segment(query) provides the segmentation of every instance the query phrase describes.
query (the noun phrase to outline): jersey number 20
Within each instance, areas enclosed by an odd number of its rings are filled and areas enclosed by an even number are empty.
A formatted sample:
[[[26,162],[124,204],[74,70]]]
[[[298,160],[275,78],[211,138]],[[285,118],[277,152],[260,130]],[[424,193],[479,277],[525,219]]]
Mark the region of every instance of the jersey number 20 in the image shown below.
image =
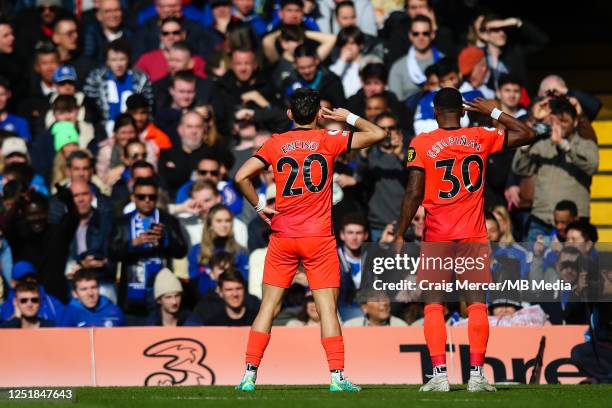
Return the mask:
[[[471,193],[475,192],[479,190],[483,182],[482,177],[484,164],[482,158],[478,155],[471,155],[463,158],[461,165],[461,180],[452,173],[456,159],[454,158],[436,161],[435,164],[435,168],[444,168],[444,174],[442,178],[444,181],[448,181],[452,184],[452,188],[449,190],[439,190],[438,194],[439,198],[446,199],[452,199],[459,193],[461,186],[461,181],[466,190]],[[479,169],[475,183],[472,183],[470,176],[469,169],[471,163],[475,163]]]
[[[318,153],[314,153],[307,156],[304,160],[302,168],[302,173],[304,184],[309,192],[316,193],[322,190],[327,180],[329,171],[327,162],[324,156]],[[278,161],[276,167],[277,172],[283,172],[285,166],[290,166],[290,172],[282,192],[283,197],[297,196],[303,193],[303,189],[300,187],[293,187],[300,171],[300,166],[297,160],[292,157],[285,156]],[[321,167],[321,179],[318,184],[314,185],[312,178],[312,165],[314,161],[318,162]]]

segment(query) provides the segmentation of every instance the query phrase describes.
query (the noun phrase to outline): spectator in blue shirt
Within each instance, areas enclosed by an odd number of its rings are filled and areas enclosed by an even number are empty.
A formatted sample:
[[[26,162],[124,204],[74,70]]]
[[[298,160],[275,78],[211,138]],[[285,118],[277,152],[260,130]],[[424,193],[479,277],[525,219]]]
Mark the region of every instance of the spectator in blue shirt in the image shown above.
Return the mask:
[[[3,77],[0,77],[0,129],[14,133],[29,142],[32,140],[28,122],[23,118],[7,111],[8,103],[12,95],[9,81]]]
[[[29,282],[25,282],[17,285],[15,289],[16,294],[14,303],[19,311],[19,316],[0,324],[0,328],[17,328],[30,329],[44,327],[55,327],[55,322],[42,318],[39,315],[41,298],[39,288],[35,283]]]
[[[125,325],[125,318],[121,309],[104,296],[100,295],[98,276],[96,272],[88,269],[81,269],[74,274],[73,281],[73,298],[69,305],[65,309],[63,316],[58,325],[60,327],[108,327],[121,326]]]
[[[38,318],[48,321],[56,322],[60,319],[66,306],[56,298],[45,291],[42,285],[39,285],[36,276],[36,270],[33,264],[28,261],[18,261],[13,266],[9,274],[4,275],[5,279],[16,289],[10,291],[7,298],[2,305],[1,312],[1,320],[5,321],[14,317],[15,313],[15,301],[18,286],[26,284],[33,285],[37,288],[37,296],[39,300],[37,314]]]

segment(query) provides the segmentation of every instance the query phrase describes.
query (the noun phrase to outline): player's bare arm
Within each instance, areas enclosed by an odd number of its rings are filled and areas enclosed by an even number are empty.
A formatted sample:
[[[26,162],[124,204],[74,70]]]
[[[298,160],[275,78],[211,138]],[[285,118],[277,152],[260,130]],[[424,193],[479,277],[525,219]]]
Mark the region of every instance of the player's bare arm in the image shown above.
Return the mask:
[[[279,213],[273,208],[265,205],[265,198],[262,203],[250,179],[265,170],[265,164],[260,160],[254,157],[252,157],[243,164],[237,172],[234,179],[236,184],[244,196],[253,206],[264,220],[269,224],[270,222],[270,216]]]
[[[353,134],[351,145],[351,149],[361,149],[369,147],[382,141],[386,135],[385,131],[376,125],[363,118],[356,116],[346,109],[338,108],[331,110],[326,108],[322,108],[322,114],[323,118],[341,122],[346,122],[356,127],[359,130]],[[354,124],[350,122],[351,119],[350,115],[357,119]]]
[[[507,147],[517,147],[529,144],[535,141],[535,132],[528,126],[524,123],[507,114],[502,112],[497,119],[501,124],[507,128],[508,134]],[[465,110],[479,113],[490,116],[496,107],[495,101],[477,98],[470,102],[467,101],[463,103],[466,105]]]
[[[422,169],[413,167],[409,169],[409,174],[404,197],[396,235],[395,242],[402,244],[404,241],[404,235],[407,229],[410,224],[423,200],[425,192],[425,174]]]

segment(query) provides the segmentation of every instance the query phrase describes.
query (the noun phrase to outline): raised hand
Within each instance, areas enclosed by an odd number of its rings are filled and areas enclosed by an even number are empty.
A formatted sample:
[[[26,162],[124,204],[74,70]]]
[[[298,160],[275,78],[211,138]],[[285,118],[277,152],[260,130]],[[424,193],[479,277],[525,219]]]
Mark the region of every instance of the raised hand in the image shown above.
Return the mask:
[[[322,107],[322,115],[323,119],[327,119],[339,122],[345,122],[347,117],[350,113],[347,109],[341,108],[334,108],[333,110],[327,109],[329,108]]]
[[[464,101],[464,109],[468,111],[473,112],[480,113],[486,115],[490,115],[493,109],[497,107],[495,100],[486,100],[480,97],[470,101]]]

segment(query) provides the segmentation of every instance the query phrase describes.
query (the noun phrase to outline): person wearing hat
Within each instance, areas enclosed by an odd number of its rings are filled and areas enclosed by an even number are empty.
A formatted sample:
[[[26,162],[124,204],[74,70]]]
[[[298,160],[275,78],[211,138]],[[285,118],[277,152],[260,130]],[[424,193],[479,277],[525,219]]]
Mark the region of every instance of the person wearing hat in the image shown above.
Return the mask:
[[[23,117],[8,112],[8,108],[9,102],[12,96],[12,93],[9,81],[5,78],[0,76],[0,129],[8,132],[12,132],[16,134],[20,137],[29,142],[32,139],[28,123]]]
[[[6,281],[10,283],[11,289],[9,290],[7,299],[3,302],[0,311],[0,320],[6,321],[16,317],[17,310],[15,306],[16,293],[15,289],[20,285],[26,284],[34,285],[37,289],[39,301],[39,308],[37,315],[40,319],[55,322],[60,318],[66,306],[55,297],[47,293],[42,285],[38,281],[36,269],[30,261],[16,261],[8,272],[4,271],[4,277]]]
[[[61,65],[53,72],[53,83],[56,90],[50,96],[49,100],[52,106],[57,98],[65,95],[75,97],[78,112],[75,120],[79,123],[87,122],[88,124],[100,122],[101,116],[95,102],[91,99],[85,96],[85,94],[77,89],[77,83],[78,79],[76,71],[71,65]],[[56,109],[49,109],[45,116],[45,125],[47,129],[57,120]]]
[[[188,316],[188,312],[181,307],[182,301],[183,289],[181,283],[174,273],[169,268],[163,268],[157,275],[154,282],[154,297],[158,306],[149,314],[146,321],[146,325],[151,326],[161,326],[168,327],[183,326]]]
[[[486,99],[495,99],[495,92],[487,86],[486,81],[488,78],[489,71],[484,51],[480,48],[473,46],[468,46],[461,50],[458,57],[458,64],[460,73],[463,78],[463,82],[459,88],[461,93],[478,90],[483,94]]]
[[[11,167],[9,166],[13,164],[23,164],[30,165],[30,158],[27,146],[25,140],[19,137],[12,137],[5,138],[1,145],[0,153],[4,161],[5,171],[0,176],[0,186],[5,184],[4,180],[7,176],[6,169]],[[49,191],[43,177],[39,174],[34,173],[32,177],[29,187],[38,192],[47,196],[49,195]]]

